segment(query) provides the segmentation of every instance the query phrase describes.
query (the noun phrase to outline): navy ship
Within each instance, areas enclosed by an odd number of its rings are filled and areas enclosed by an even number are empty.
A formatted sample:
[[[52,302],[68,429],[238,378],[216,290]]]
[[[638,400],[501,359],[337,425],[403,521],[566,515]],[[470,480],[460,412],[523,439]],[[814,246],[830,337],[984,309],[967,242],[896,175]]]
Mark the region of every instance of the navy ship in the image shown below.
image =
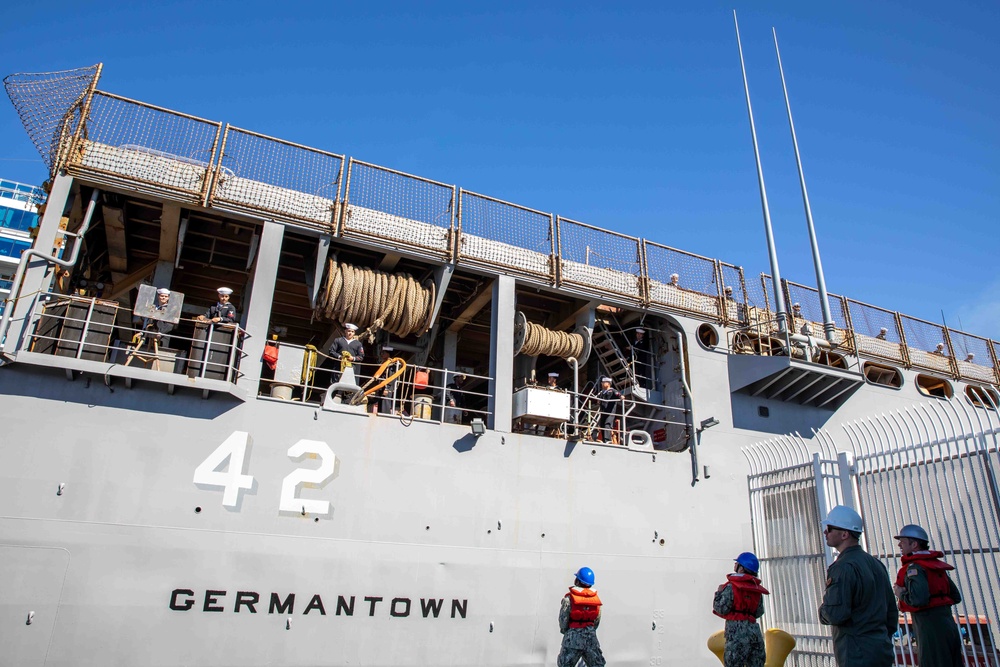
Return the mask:
[[[599,633],[608,661],[617,665],[712,665],[705,642],[722,624],[711,612],[712,594],[741,551],[756,550],[770,595],[764,622],[796,637],[788,665],[833,665],[831,641],[816,614],[832,552],[823,542],[819,521],[835,504],[851,504],[866,518],[865,545],[894,573],[900,562],[891,536],[904,523],[922,523],[951,562],[966,599],[957,610],[970,664],[999,665],[990,627],[998,620],[998,342],[800,284],[738,266],[368,162],[149,104],[100,89],[101,65],[71,71],[7,76],[4,87],[50,171],[32,248],[20,257],[3,313],[0,391],[5,417],[0,462],[0,663],[14,665],[546,665],[557,659],[559,603],[579,566],[593,567],[605,610]],[[908,617],[902,614],[896,640],[898,664],[915,664]]]

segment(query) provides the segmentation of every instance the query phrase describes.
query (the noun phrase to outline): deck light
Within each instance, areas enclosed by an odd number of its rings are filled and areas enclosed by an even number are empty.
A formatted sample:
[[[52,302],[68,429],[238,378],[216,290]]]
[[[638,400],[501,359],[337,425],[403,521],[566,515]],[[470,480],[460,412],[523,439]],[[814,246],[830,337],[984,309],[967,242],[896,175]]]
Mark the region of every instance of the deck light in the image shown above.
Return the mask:
[[[470,424],[471,428],[472,434],[477,438],[485,434],[486,430],[486,426],[482,418],[477,417],[472,419]]]

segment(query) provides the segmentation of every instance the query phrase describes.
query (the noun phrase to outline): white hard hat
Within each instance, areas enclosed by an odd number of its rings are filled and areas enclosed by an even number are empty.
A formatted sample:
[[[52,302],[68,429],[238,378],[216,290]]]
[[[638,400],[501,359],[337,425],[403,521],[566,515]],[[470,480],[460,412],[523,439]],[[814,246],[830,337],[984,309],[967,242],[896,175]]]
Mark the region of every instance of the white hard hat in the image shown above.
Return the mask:
[[[160,288],[155,291],[159,295],[170,295],[171,293],[170,289],[164,288]]]
[[[904,537],[919,540],[925,542],[929,542],[928,532],[918,525],[912,524],[903,526],[898,535],[894,536],[894,539],[899,539]]]
[[[355,331],[358,329],[357,325],[350,323],[345,323],[343,327],[347,330]]]
[[[222,295],[230,295],[234,292],[231,288],[225,287],[219,287],[217,290],[218,293]]]
[[[859,533],[863,531],[864,526],[862,517],[854,510],[849,507],[842,505],[838,505],[831,510],[822,524],[826,527],[832,527]]]

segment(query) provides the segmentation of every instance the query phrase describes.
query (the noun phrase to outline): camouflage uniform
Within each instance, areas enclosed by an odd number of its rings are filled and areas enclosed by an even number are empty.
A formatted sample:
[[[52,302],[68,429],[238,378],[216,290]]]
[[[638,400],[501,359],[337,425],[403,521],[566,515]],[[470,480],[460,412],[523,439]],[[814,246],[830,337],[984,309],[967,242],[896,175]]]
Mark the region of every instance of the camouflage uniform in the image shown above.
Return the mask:
[[[724,661],[725,667],[764,667],[766,659],[764,639],[759,624],[753,621],[725,620],[725,644]],[[734,594],[732,584],[726,584],[724,588],[716,592],[713,605],[713,611],[721,617],[734,611]],[[764,604],[761,598],[754,616],[760,618],[764,612]]]
[[[894,650],[891,637],[898,627],[898,613],[895,599],[885,567],[881,562],[868,554],[860,546],[854,545],[844,549],[827,571],[826,589],[819,615],[821,624],[832,626],[835,657],[838,667],[890,667],[894,660]]]
[[[592,626],[577,628],[570,628],[570,597],[564,597],[562,601],[559,616],[559,625],[563,638],[560,652],[557,659],[557,667],[575,667],[581,658],[588,667],[604,667],[606,663],[596,633],[596,629],[600,622],[600,613]]]

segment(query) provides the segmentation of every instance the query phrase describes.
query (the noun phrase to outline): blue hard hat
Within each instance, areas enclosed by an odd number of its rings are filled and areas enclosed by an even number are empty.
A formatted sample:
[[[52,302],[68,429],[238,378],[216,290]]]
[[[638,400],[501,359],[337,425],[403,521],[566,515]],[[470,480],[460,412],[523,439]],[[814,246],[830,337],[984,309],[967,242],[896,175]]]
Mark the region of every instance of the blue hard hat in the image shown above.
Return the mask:
[[[581,567],[575,574],[576,578],[583,584],[587,586],[593,586],[595,581],[595,575],[592,569],[588,567]]]
[[[736,557],[735,562],[743,567],[744,569],[753,574],[759,573],[759,559],[751,552],[743,552]]]

